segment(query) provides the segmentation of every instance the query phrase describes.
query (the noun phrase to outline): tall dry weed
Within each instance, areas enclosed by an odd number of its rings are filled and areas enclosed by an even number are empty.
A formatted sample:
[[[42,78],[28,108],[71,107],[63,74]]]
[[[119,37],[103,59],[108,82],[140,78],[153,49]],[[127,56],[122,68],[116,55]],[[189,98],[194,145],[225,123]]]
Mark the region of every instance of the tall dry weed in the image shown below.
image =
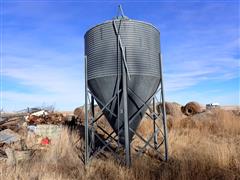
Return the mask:
[[[66,179],[125,179],[129,180],[140,179],[184,179],[188,180],[197,179],[240,179],[240,122],[239,117],[230,111],[216,110],[207,112],[201,113],[194,116],[182,119],[171,117],[171,124],[168,135],[169,151],[169,158],[168,162],[162,162],[145,155],[138,158],[133,158],[132,167],[129,169],[117,163],[114,159],[110,157],[103,159],[93,159],[86,168],[80,159],[82,156],[79,150],[83,147],[83,142],[80,138],[78,132],[71,132],[67,129],[64,129],[58,141],[50,146],[50,148],[44,152],[36,153],[32,160],[18,165],[15,167],[7,167],[1,163],[0,179],[55,179],[59,180]],[[152,121],[146,120],[141,123],[139,130],[139,132],[146,136],[152,126]]]

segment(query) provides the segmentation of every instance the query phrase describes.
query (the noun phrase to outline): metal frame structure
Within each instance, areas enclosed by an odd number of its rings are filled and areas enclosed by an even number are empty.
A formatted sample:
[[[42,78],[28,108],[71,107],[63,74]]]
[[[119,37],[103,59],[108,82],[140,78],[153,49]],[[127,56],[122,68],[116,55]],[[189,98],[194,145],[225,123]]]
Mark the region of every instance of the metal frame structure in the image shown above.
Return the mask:
[[[160,64],[160,68],[161,76],[160,85],[157,91],[145,102],[139,97],[129,88],[127,86],[127,77],[126,68],[121,68],[123,69],[122,78],[122,89],[118,89],[118,93],[113,96],[105,105],[88,89],[87,74],[87,57],[85,57],[85,165],[89,162],[90,158],[95,157],[104,152],[106,149],[113,154],[113,156],[121,162],[129,166],[131,165],[131,149],[129,139],[129,131],[135,132],[136,137],[140,138],[145,144],[144,146],[137,150],[135,149],[138,155],[142,154],[146,150],[147,146],[154,150],[159,155],[161,155],[161,159],[167,161],[168,157],[167,131],[166,116],[165,104],[164,97],[164,92],[162,70],[162,63],[161,56],[159,56]],[[128,96],[127,92],[130,92],[137,97],[142,101],[142,105],[139,109],[134,116],[138,116],[142,109],[146,107],[150,110],[150,114],[146,112],[146,114],[153,122],[153,132],[148,139],[144,139],[141,134],[140,134],[129,127],[129,124],[133,118],[128,119],[127,95]],[[107,132],[104,128],[97,124],[97,122],[103,115],[103,110],[106,110],[113,115],[118,117],[118,115],[114,114],[109,107],[113,100],[118,99],[121,92],[123,92],[124,110],[124,128],[120,126],[120,130],[117,135],[113,130],[111,133]],[[118,134],[124,130],[125,140],[125,146],[119,144],[118,139]],[[96,115],[94,108],[94,102],[96,101],[102,104],[103,108]],[[124,149],[125,155],[125,159],[119,155],[119,149]],[[103,147],[96,147],[95,145],[96,139],[102,143]],[[100,136],[97,132],[98,129],[108,137],[105,138]],[[156,113],[156,104],[160,105],[160,113]],[[158,137],[159,135],[163,136],[161,142],[158,142]],[[160,151],[160,147],[164,146],[163,152]],[[161,122],[162,126],[161,128],[157,122],[157,121]],[[117,146],[114,150],[113,146],[113,142]],[[160,99],[156,98],[159,93],[160,95]],[[122,61],[122,67],[124,67],[124,63]],[[153,107],[150,106],[151,102]],[[119,102],[118,104],[118,110],[119,108]],[[153,141],[153,144],[150,143]]]
[[[113,21],[113,26],[117,37],[118,45],[118,51],[121,51],[120,64],[121,72],[118,71],[117,86],[117,90],[110,100],[105,104],[98,99],[88,88],[87,56],[85,56],[85,165],[93,158],[105,153],[106,150],[112,153],[113,156],[122,163],[130,167],[132,151],[137,151],[136,155],[141,155],[148,147],[154,150],[160,156],[161,160],[167,161],[168,157],[167,131],[165,106],[163,81],[162,64],[162,57],[159,53],[160,71],[160,82],[158,90],[145,102],[128,87],[128,81],[131,77],[127,65],[127,49],[123,45],[114,20]],[[140,134],[132,129],[129,125],[133,119],[141,113],[142,109],[147,107],[150,111],[150,113],[145,113],[153,123],[153,133],[146,139]],[[110,133],[97,123],[103,115],[103,111],[108,111],[112,115],[116,117],[119,123],[120,107],[120,92],[122,95],[123,102],[124,124],[119,128],[118,135],[114,130]],[[128,105],[127,101],[130,94],[138,99],[142,102],[142,106],[138,110],[133,117],[129,119],[128,114]],[[134,149],[131,145],[129,139],[129,133],[131,130],[144,144],[144,146],[137,149]],[[116,114],[110,109],[111,103],[117,99],[117,105],[118,113]],[[94,108],[94,103],[95,101],[101,104],[101,111],[96,114]],[[123,145],[119,143],[119,134],[124,131],[125,144]],[[156,103],[161,106],[159,113],[156,112]],[[97,141],[101,143],[101,147],[96,145]],[[121,8],[119,8],[122,13],[122,18],[125,18]],[[107,137],[100,136],[99,131]],[[162,137],[159,143],[158,141],[160,136]],[[160,99],[156,96],[160,94]],[[153,107],[150,107],[151,101]],[[160,149],[164,146],[163,150]]]

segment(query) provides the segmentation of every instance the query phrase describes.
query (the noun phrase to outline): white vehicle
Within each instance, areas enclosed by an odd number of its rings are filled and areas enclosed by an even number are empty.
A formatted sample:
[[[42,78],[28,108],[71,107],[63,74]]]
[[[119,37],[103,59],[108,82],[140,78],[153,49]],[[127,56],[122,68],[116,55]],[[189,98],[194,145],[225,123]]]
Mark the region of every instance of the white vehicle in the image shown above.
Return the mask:
[[[214,103],[206,104],[206,109],[219,108],[220,108],[220,104],[216,102]]]

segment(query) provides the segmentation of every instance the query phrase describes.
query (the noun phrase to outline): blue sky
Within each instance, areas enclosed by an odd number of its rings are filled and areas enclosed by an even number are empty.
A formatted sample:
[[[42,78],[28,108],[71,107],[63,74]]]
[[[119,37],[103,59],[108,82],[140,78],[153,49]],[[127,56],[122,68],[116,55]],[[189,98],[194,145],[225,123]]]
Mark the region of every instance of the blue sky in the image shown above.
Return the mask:
[[[23,109],[29,106],[54,105],[59,110],[71,110],[84,103],[84,33],[92,26],[113,18],[116,14],[118,4],[122,4],[125,14],[130,18],[149,22],[155,25],[161,32],[161,46],[163,57],[165,88],[166,100],[179,102],[183,104],[193,100],[201,103],[218,102],[223,105],[239,105],[240,77],[240,28],[239,1],[173,1],[65,1],[21,1],[1,0],[1,62],[2,90],[1,105],[3,109],[9,111]]]

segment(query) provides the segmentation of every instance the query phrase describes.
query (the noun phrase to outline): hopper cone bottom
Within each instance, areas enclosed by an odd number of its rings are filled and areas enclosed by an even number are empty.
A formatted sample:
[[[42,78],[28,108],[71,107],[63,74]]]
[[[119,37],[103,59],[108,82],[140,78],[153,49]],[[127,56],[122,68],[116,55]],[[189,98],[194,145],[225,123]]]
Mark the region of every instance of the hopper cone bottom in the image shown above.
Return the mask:
[[[155,93],[157,89],[159,84],[160,78],[152,77],[150,76],[132,75],[130,81],[128,81],[128,87],[139,97],[145,102]],[[108,103],[111,98],[113,97],[117,90],[116,87],[117,81],[117,77],[112,76],[110,77],[105,77],[97,78],[88,81],[89,89],[104,105]],[[107,119],[109,123],[117,135],[119,132],[119,140],[122,145],[125,141],[123,128],[124,124],[122,93],[120,93],[119,106],[120,107],[119,112],[120,112],[119,117],[119,123],[117,117],[114,117],[106,108],[103,112]],[[140,99],[135,96],[132,92],[128,90],[128,119],[130,120],[138,111],[144,104]],[[140,123],[140,122],[144,115],[147,108],[148,107],[144,107],[139,115],[134,118],[129,124],[129,128],[135,131]],[[117,98],[107,107],[113,112],[117,115],[118,111]],[[129,140],[131,143],[134,133],[129,130]],[[97,102],[101,109],[102,107],[101,103]],[[119,130],[120,127],[120,132]]]

